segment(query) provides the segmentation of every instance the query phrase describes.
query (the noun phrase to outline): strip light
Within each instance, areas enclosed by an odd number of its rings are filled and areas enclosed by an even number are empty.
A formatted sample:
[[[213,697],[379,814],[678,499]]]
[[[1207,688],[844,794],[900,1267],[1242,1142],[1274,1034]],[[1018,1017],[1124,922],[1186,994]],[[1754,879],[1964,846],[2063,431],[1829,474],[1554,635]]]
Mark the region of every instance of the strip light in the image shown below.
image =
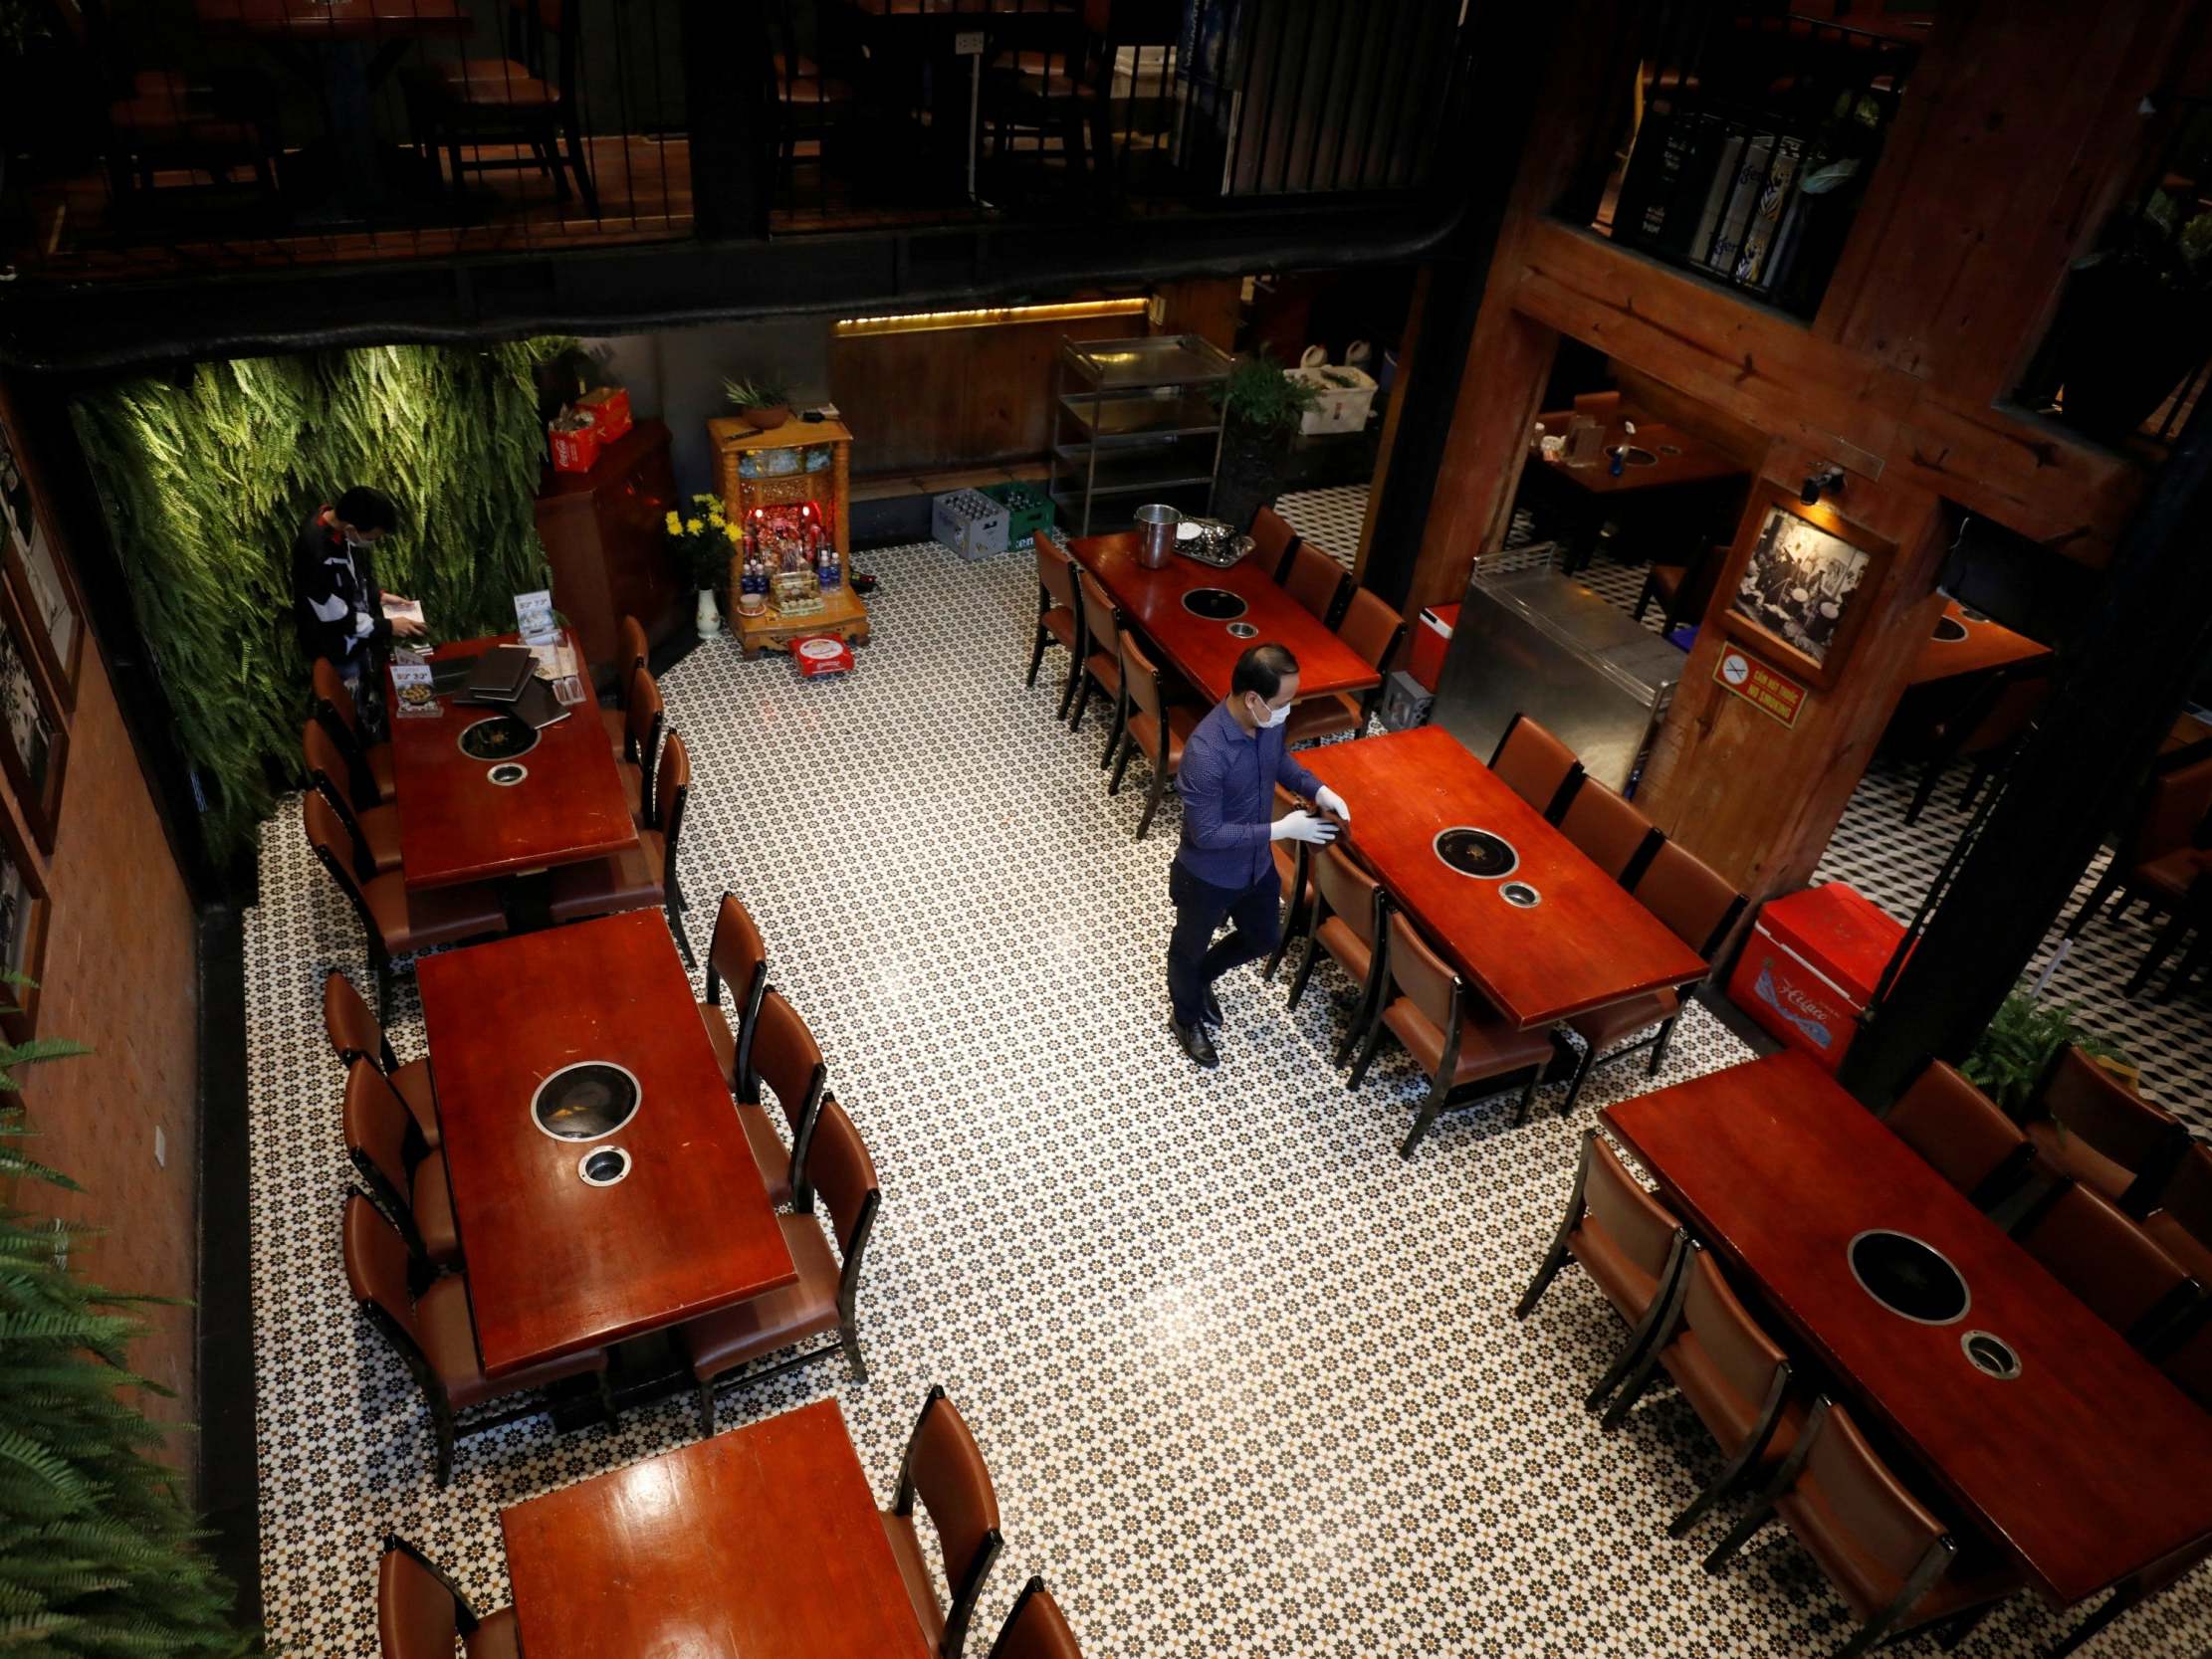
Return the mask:
[[[998,324],[1059,321],[1143,314],[1150,304],[1143,296],[1078,302],[937,311],[835,320],[832,331],[836,338],[994,326]]]

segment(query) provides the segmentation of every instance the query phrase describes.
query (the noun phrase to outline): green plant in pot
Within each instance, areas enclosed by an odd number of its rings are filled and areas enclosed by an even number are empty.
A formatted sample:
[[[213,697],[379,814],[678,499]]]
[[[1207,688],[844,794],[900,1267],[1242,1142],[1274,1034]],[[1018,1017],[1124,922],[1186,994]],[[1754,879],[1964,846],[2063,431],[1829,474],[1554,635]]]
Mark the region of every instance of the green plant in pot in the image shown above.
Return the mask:
[[[725,392],[740,418],[762,431],[773,431],[784,424],[790,416],[790,395],[786,384],[773,373],[749,377],[732,377],[725,380]]]
[[[2131,1076],[2124,1052],[2114,1041],[2081,1025],[2079,1004],[2055,1005],[2041,1002],[2023,991],[2008,996],[1964,1063],[1961,1072],[2009,1113],[2024,1108],[2052,1059],[2063,1047],[2074,1046],[2101,1061],[2116,1063],[2109,1068],[2122,1075]]]
[[[1217,395],[1223,411],[1223,432],[1213,506],[1214,516],[1242,529],[1247,526],[1260,507],[1271,505],[1279,495],[1287,466],[1289,447],[1303,415],[1317,404],[1318,393],[1312,385],[1289,376],[1280,360],[1264,347],[1238,361]]]

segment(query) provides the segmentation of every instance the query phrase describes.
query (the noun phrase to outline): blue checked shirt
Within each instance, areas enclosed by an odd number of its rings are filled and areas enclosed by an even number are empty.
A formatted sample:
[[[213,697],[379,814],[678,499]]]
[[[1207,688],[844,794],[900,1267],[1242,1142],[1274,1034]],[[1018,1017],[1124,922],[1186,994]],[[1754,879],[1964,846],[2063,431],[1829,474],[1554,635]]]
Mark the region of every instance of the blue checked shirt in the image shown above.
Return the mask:
[[[1256,884],[1271,870],[1270,845],[1275,783],[1309,798],[1322,787],[1320,780],[1290,756],[1285,744],[1285,727],[1262,728],[1248,735],[1224,701],[1204,717],[1187,742],[1176,782],[1183,805],[1182,841],[1176,858],[1192,876],[1213,886],[1240,891]]]

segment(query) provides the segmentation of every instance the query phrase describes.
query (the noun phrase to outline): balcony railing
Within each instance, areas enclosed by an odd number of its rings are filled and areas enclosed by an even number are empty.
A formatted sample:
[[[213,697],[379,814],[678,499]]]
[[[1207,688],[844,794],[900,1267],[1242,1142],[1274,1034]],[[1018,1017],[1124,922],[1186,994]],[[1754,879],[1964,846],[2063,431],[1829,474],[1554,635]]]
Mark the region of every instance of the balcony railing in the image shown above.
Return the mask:
[[[349,261],[483,255],[716,237],[1005,220],[1044,227],[1104,215],[1224,212],[1249,202],[1417,194],[1436,183],[1439,140],[1463,82],[1460,0],[25,0],[34,23],[19,52],[0,37],[0,259],[19,280],[86,280]]]

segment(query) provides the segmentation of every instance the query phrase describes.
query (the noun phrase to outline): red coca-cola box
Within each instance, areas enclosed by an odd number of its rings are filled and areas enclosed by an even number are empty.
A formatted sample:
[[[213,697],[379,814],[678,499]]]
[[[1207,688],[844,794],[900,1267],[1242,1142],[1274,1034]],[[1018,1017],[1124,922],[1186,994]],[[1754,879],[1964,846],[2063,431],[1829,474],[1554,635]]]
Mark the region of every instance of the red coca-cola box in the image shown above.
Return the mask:
[[[1809,1054],[1833,1072],[1839,1067],[1884,969],[1902,937],[1904,927],[1847,884],[1834,882],[1771,900],[1761,910],[1729,982],[1728,997],[1776,1038]]]
[[[1406,670],[1421,686],[1432,694],[1436,692],[1445,653],[1458,618],[1461,605],[1455,603],[1424,608],[1409,631],[1410,647]]]
[[[602,387],[586,393],[576,400],[576,407],[591,415],[594,433],[602,447],[613,443],[631,429],[633,422],[629,395],[625,387]]]
[[[601,436],[594,426],[572,431],[548,430],[553,468],[557,473],[588,473],[598,458],[601,446]]]

